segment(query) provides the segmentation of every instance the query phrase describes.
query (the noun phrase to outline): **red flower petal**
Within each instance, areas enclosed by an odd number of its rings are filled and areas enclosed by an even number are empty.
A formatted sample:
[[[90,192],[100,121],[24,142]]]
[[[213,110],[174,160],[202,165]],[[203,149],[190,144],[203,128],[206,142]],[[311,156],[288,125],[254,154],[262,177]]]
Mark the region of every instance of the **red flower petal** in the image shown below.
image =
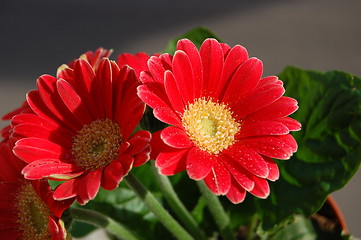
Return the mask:
[[[57,129],[48,129],[40,125],[36,124],[22,124],[15,126],[13,129],[13,138],[16,139],[24,138],[28,137],[35,138],[47,139],[66,148],[70,148],[72,144],[71,139],[66,135],[62,133],[59,133],[59,131],[54,131]]]
[[[2,237],[6,237],[3,234],[4,231],[7,230],[14,231],[18,225],[16,222],[9,222],[9,218],[10,220],[14,214],[12,209],[1,209],[1,213],[2,213],[0,217],[1,224],[0,225],[0,229]],[[4,238],[7,239],[19,239],[17,238]],[[6,207],[9,207],[9,205],[8,203]]]
[[[281,97],[284,93],[285,92],[284,88],[280,85],[272,85],[270,86],[268,85],[256,90],[251,93],[244,101],[240,101],[235,108],[236,110],[237,108],[236,114],[237,114],[239,118],[243,118],[248,115],[257,111],[271,104]]]
[[[246,192],[237,182],[233,177],[231,180],[231,186],[227,194],[226,195],[227,197],[232,203],[237,204],[243,202],[246,196]]]
[[[87,60],[79,58],[75,61],[74,66],[74,79],[77,80],[70,84],[73,85],[74,89],[81,98],[83,102],[88,109],[91,109],[90,113],[94,119],[102,118],[104,115],[104,109],[102,108],[102,104],[100,100],[102,95],[99,91],[99,87],[98,87],[96,79],[96,75],[93,68]]]
[[[232,158],[234,162],[235,161],[238,162],[247,170],[258,177],[265,178],[268,176],[269,172],[267,165],[263,158],[255,151],[250,147],[251,148],[246,148],[241,146],[233,145],[232,148],[228,149],[224,151],[224,154]]]
[[[243,143],[247,148],[252,149],[260,154],[273,158],[282,159],[289,159],[292,155],[296,146],[293,145],[295,140],[287,142],[283,141],[283,136],[267,136],[265,137],[260,137],[245,139],[243,139]],[[288,139],[286,141],[291,139],[286,138]]]
[[[186,105],[189,103],[193,102],[194,97],[195,97],[194,93],[193,84],[194,80],[193,79],[193,73],[191,63],[186,53],[178,49],[175,53],[173,60],[173,73],[176,80],[177,87],[184,104]]]
[[[186,166],[187,172],[190,178],[195,180],[199,180],[205,178],[210,172],[216,163],[217,162],[217,158],[213,155],[208,153],[208,152],[201,150],[197,147],[193,147],[189,152],[187,159],[187,164]]]
[[[4,141],[0,143],[0,183],[1,181],[8,182],[18,182],[19,179],[22,178],[21,171],[25,165],[25,162],[22,161],[13,154],[12,150],[12,146],[10,145],[5,141]]]
[[[287,127],[290,131],[299,131],[301,129],[301,125],[298,121],[288,117],[285,117],[283,118],[275,120],[281,123]]]
[[[151,147],[149,145],[148,147],[138,154],[134,155],[134,160],[133,167],[137,167],[142,165],[147,162],[150,158]]]
[[[136,127],[142,117],[145,110],[146,105],[140,100],[136,94],[136,88],[138,84],[136,83],[129,87],[133,89],[126,92],[122,100],[119,99],[115,101],[114,105],[115,109],[113,109],[114,117],[113,115],[114,120],[118,122],[120,126],[124,139],[128,138]],[[122,102],[119,106],[117,102]]]
[[[230,172],[233,177],[238,183],[241,187],[248,191],[251,191],[254,187],[254,183],[253,178],[251,173],[244,168],[240,162],[228,157],[223,155],[222,160]]]
[[[173,147],[182,149],[183,148],[189,148],[193,146],[193,144],[186,132],[184,130],[177,128],[179,127],[174,127],[170,126],[172,127],[168,127],[162,130],[161,135],[161,137],[166,144]]]
[[[62,240],[66,239],[66,230],[62,224],[61,224],[59,219],[52,216],[49,216],[48,221],[48,228],[50,232],[52,239],[53,240]]]
[[[74,72],[72,68],[65,64],[64,64],[58,68],[57,73],[57,78],[60,79],[68,80],[70,79],[74,79]]]
[[[203,89],[206,95],[213,96],[216,91],[222,72],[224,59],[223,52],[222,48],[218,41],[214,39],[206,39],[201,46],[200,50],[200,54],[202,62],[203,74]]]
[[[134,69],[136,71],[137,75],[138,76],[139,76],[141,71],[147,71],[148,69],[147,62],[150,57],[149,56],[149,55],[143,52],[140,52],[134,55],[128,53],[124,53],[118,56],[117,61],[117,62],[119,66],[128,65]]]
[[[292,152],[296,152],[298,148],[297,142],[295,140],[291,134],[288,134],[284,135],[278,137],[284,142],[285,146],[291,150]]]
[[[168,107],[168,106],[164,101],[145,85],[142,85],[137,87],[138,92],[138,96],[148,105],[152,108],[159,107]]]
[[[261,88],[268,85],[279,85],[283,86],[283,82],[280,80],[279,80],[277,76],[267,76],[269,77],[265,77],[261,79],[258,85],[258,88]]]
[[[107,190],[111,190],[115,189],[123,178],[124,174],[123,175],[123,170],[121,162],[119,160],[117,161],[112,161],[109,165],[105,167],[103,173],[101,183],[102,188],[106,189]]]
[[[129,172],[133,166],[134,159],[133,156],[125,154],[124,154],[119,158],[122,165],[123,176],[126,176]]]
[[[22,236],[19,231],[16,231],[12,228],[8,229],[7,229],[3,231],[1,231],[1,234],[4,239],[21,239],[22,237]]]
[[[88,173],[79,178],[78,179],[77,200],[81,199],[83,204],[82,205],[86,204],[88,201],[94,199],[99,190],[101,177],[102,177],[102,168],[95,170]]]
[[[247,50],[243,47],[239,45],[237,45],[230,50],[226,57],[222,74],[218,89],[216,89],[220,91],[217,94],[217,96],[223,96],[225,90],[227,89],[222,86],[227,86],[232,78],[234,74],[240,65],[242,63],[248,59],[248,55]]]
[[[173,56],[167,53],[166,53],[159,55],[159,59],[161,60],[162,65],[166,71],[171,69],[172,64]]]
[[[155,84],[154,87],[157,88],[163,92],[164,92],[164,88],[163,87],[164,81],[163,77],[166,70],[163,65],[161,59],[155,56],[152,56],[148,61],[148,67],[150,74],[151,72],[152,78],[151,76],[152,81],[151,82]],[[143,79],[142,74],[141,74],[140,78],[143,83],[147,82],[142,80]]]
[[[162,121],[171,125],[178,126],[178,127],[182,126],[181,121],[178,115],[176,114],[167,107],[156,107],[153,111],[154,116],[158,119]]]
[[[297,102],[296,100],[288,97],[282,97],[270,105],[269,105],[250,115],[249,116],[248,118],[254,120],[270,120],[282,118],[287,116],[291,114],[297,110],[298,109]]]
[[[139,99],[130,99],[129,97],[129,101],[125,104],[124,104],[116,110],[114,111],[115,113],[114,120],[118,122],[124,139],[128,139],[138,124],[144,113],[146,105]]]
[[[251,58],[242,63],[233,76],[228,85],[223,97],[222,102],[226,102],[231,107],[235,105],[240,101],[244,99],[251,91],[255,89],[256,86],[260,80],[262,73],[263,68],[262,63],[259,59]]]
[[[66,181],[58,186],[57,187],[54,191],[54,195],[53,195],[55,200],[62,200],[69,199],[75,197],[76,197],[78,188],[78,179],[71,179],[67,181]]]
[[[150,158],[154,160],[156,159],[160,152],[170,152],[176,150],[168,145],[166,145],[160,136],[162,131],[163,130],[160,130],[152,134],[151,145],[151,149]]]
[[[40,96],[38,91],[34,90],[30,91],[27,95],[27,101],[32,110],[39,116],[50,122],[56,122],[61,125],[69,128],[75,131],[80,127],[79,123],[76,119],[70,120],[71,124],[67,125],[68,122],[64,122],[63,119],[66,114],[59,119],[51,110],[49,110],[47,106],[43,101]]]
[[[189,60],[191,64],[193,80],[190,85],[193,87],[193,94],[195,98],[199,98],[202,92],[203,78],[202,72],[203,72],[201,59],[198,51],[196,47],[190,40],[186,39],[181,39],[183,40],[178,41],[176,50],[177,49],[182,51],[187,55]],[[172,96],[169,93],[168,96]],[[189,84],[188,86],[185,87],[189,87]],[[188,81],[190,80],[189,78]]]
[[[61,122],[69,123],[70,122],[75,122],[76,120],[72,114],[68,110],[61,100],[61,99],[57,93],[56,85],[57,79],[51,76],[47,75],[42,75],[37,81],[38,90],[37,92],[41,98],[41,102],[39,101],[34,102],[40,110],[42,107],[44,112],[48,116],[52,116],[53,113]],[[33,104],[30,104],[28,100],[29,105],[33,108]],[[51,115],[47,112],[50,111]],[[43,105],[44,102],[46,106]]]
[[[113,96],[113,105],[119,103],[119,106],[120,105],[127,101],[128,96],[132,98],[136,97],[136,91],[137,93],[136,87],[139,83],[134,70],[128,66],[124,66],[119,69],[117,65],[116,65],[112,62],[110,62],[111,66],[114,66],[112,69],[114,73],[113,75],[117,75],[112,79],[112,89],[114,98]],[[117,106],[113,106],[113,111],[114,109]],[[101,81],[98,85],[102,85]]]
[[[57,89],[60,96],[62,100],[70,111],[81,124],[87,124],[91,122],[92,121],[92,117],[89,113],[89,111],[84,104],[84,103],[79,95],[78,95],[70,84],[64,80],[61,79],[57,81]]]
[[[53,195],[53,191],[49,190],[46,194],[46,195],[48,198],[48,199],[44,201],[49,207],[49,208],[52,212],[57,218],[61,218],[63,212],[71,206],[75,199],[73,198],[68,199],[60,201],[54,199]]]
[[[217,195],[225,195],[229,190],[231,186],[231,176],[227,168],[223,165],[221,161],[217,161],[217,162],[213,167],[209,174],[204,178],[205,183],[212,192]]]
[[[130,155],[134,155],[137,154],[142,151],[149,146],[151,138],[151,134],[148,131],[142,130],[135,132],[128,141],[130,145],[125,152],[126,153]]]
[[[231,49],[231,48],[228,44],[224,43],[220,43],[223,53],[225,60],[226,58],[229,53]]]
[[[269,172],[269,174],[267,178],[269,180],[274,181],[278,180],[279,176],[279,170],[277,165],[274,160],[268,157],[264,156],[263,157],[266,162],[268,166]]]
[[[94,69],[96,69],[98,65],[100,60],[104,58],[108,58],[112,53],[113,51],[112,49],[108,50],[101,47],[99,48],[97,48],[96,51],[88,51],[80,57],[86,59]],[[84,56],[85,54],[85,58]]]
[[[289,129],[287,127],[280,123],[273,121],[262,121],[264,122],[259,122],[252,124],[246,124],[242,127],[238,137],[242,138],[249,137],[257,136],[276,135],[283,135],[289,133]]]
[[[178,89],[174,75],[170,71],[166,71],[165,74],[165,88],[171,104],[176,113],[180,115],[183,114],[185,107],[185,106],[180,93]]]
[[[176,150],[172,152],[161,152],[158,156],[156,160],[156,165],[159,169],[159,173],[166,175],[173,175],[182,171],[186,169],[187,157],[189,150],[190,149],[186,149],[182,150]]]
[[[267,180],[261,178],[255,177],[254,178],[255,185],[254,189],[249,193],[253,194],[253,195],[263,199],[267,198],[270,193],[270,189]]]
[[[27,165],[22,171],[22,174],[23,172],[25,178],[33,180],[40,179],[48,177],[52,177],[62,179],[67,179],[67,174],[69,173],[71,174],[78,171],[81,171],[82,169],[73,164],[69,164],[63,163],[55,159],[43,159],[41,160],[35,161]]]
[[[99,88],[101,93],[105,93],[107,94],[102,94],[99,96],[102,100],[103,101],[98,101],[103,105],[100,107],[104,109],[104,116],[111,118],[112,114],[113,106],[113,98],[112,85],[116,74],[113,69],[119,70],[119,69],[116,65],[112,65],[109,60],[104,60],[100,62],[96,72],[96,84],[97,88]]]
[[[44,139],[34,138],[25,138],[16,142],[16,144],[13,150],[16,156],[23,160],[24,161],[29,163],[36,160],[40,159],[59,158],[62,156],[64,150],[63,150],[62,146],[60,146],[50,141]]]
[[[150,92],[158,97],[161,101],[167,103],[168,105],[168,98],[166,94],[165,95],[164,80],[161,81],[163,82],[158,82],[154,79],[150,72],[141,72],[140,77],[141,82],[143,82],[143,86],[145,86],[148,90]],[[141,97],[139,94],[138,92],[138,96]],[[142,99],[143,101],[145,100],[143,99]],[[139,93],[139,88],[138,91]]]
[[[84,100],[90,100],[89,92],[90,93],[92,89],[92,82],[95,77],[95,73],[92,67],[89,62],[81,58],[78,58],[74,63],[74,79],[76,79],[76,81],[74,81],[75,87],[75,89]],[[87,101],[86,104],[87,106],[91,106],[92,101]]]
[[[148,105],[154,109],[153,111],[155,116],[160,120],[165,122],[171,125],[180,125],[180,117],[176,115],[172,109],[161,99],[151,91],[145,86],[143,85],[138,87],[138,96]]]
[[[61,127],[57,124],[40,117],[34,114],[21,114],[14,116],[12,119],[12,126],[14,127],[21,124],[29,124],[40,125],[45,128],[51,130],[55,130],[60,128]],[[62,131],[66,131],[65,127],[64,129],[63,127]]]

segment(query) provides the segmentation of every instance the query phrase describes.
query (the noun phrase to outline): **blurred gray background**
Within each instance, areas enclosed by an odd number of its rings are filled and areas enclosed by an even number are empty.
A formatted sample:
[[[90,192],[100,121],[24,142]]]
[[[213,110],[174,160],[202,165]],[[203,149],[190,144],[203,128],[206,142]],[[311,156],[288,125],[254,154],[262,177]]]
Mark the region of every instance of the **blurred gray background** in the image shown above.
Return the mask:
[[[24,94],[30,89],[35,88],[35,79],[43,73],[55,74],[57,67],[88,50],[93,50],[100,46],[114,49],[113,58],[122,52],[136,52],[145,51],[151,54],[162,50],[166,45],[168,40],[177,36],[194,27],[201,26],[209,28],[224,41],[231,45],[240,44],[247,48],[250,55],[260,58],[264,64],[264,76],[278,74],[286,65],[294,65],[305,69],[326,71],[331,70],[343,70],[361,77],[361,0],[290,0],[218,1],[214,0],[194,1],[186,0],[178,1],[156,0],[152,1],[142,0],[123,1],[109,0],[52,1],[42,0],[33,1],[25,0],[1,0],[0,12],[0,116],[20,105],[24,98]],[[361,213],[361,190],[360,185],[361,177],[359,172],[345,188],[333,194],[343,211],[350,230],[355,236],[361,237],[360,219]],[[1,122],[0,128],[7,123]]]

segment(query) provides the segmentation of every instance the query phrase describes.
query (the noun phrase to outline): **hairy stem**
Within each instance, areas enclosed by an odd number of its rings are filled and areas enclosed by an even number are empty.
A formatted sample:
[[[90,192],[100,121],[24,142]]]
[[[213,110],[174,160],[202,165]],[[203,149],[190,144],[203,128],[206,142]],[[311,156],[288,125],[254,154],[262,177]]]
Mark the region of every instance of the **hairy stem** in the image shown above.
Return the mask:
[[[171,232],[176,239],[183,240],[193,240],[193,237],[177,222],[159,202],[145,187],[132,173],[128,173],[130,174],[124,179],[128,185],[137,195],[143,202],[151,212],[156,215],[158,219],[163,225],[166,228]]]

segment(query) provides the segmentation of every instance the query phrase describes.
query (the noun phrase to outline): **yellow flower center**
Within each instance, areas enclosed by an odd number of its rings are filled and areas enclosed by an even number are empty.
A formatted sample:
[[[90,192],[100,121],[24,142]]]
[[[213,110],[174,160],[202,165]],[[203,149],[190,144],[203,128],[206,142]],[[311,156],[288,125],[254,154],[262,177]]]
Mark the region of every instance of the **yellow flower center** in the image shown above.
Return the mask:
[[[240,124],[233,117],[232,112],[227,105],[213,102],[213,101],[198,98],[194,103],[188,105],[182,117],[182,122],[185,129],[190,138],[199,148],[212,154],[217,154],[235,142],[235,134],[240,130]]]
[[[108,119],[103,120],[97,120],[87,125],[84,125],[82,129],[78,133],[73,142],[72,149],[72,153],[75,157],[79,165],[88,170],[94,170],[107,165],[112,161],[118,158],[119,150],[120,146],[122,142],[122,136],[120,133],[120,129],[118,124]]]
[[[51,239],[51,237],[48,226],[48,219],[51,213],[48,207],[42,200],[38,195],[34,189],[31,183],[25,182],[19,189],[15,202],[17,209],[17,222],[19,225],[19,229],[22,233],[22,240],[47,240]]]

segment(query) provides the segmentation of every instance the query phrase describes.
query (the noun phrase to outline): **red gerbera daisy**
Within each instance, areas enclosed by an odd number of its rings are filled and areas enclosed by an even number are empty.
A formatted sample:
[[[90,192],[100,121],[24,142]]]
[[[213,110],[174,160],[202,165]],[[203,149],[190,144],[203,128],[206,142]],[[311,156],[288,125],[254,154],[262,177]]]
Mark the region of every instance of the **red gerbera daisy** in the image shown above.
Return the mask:
[[[11,149],[5,141],[0,144],[0,223],[0,233],[3,239],[46,240],[44,239],[62,240],[66,238],[66,231],[64,224],[60,218],[65,210],[72,204],[73,199],[62,201],[57,201],[53,199],[53,194],[47,180],[40,180],[30,181],[23,178],[21,171],[25,164],[12,153]]]
[[[138,96],[152,108],[154,115],[160,120],[173,126],[168,127],[154,134],[152,146],[156,157],[156,165],[162,174],[171,175],[186,170],[190,178],[197,180],[203,179],[211,191],[218,195],[225,195],[234,203],[238,203],[244,200],[247,191],[260,198],[266,198],[270,192],[267,179],[273,181],[279,178],[279,174],[277,166],[271,158],[288,159],[297,150],[297,145],[294,139],[288,132],[300,130],[300,124],[287,116],[298,109],[296,100],[283,96],[284,89],[280,80],[274,76],[261,78],[263,66],[261,61],[256,58],[249,58],[246,49],[238,45],[232,48],[213,39],[207,39],[202,45],[199,51],[191,41],[184,39],[179,41],[174,56],[163,54],[157,57],[153,56],[148,62],[149,72],[142,72],[141,77],[143,85],[138,87]]]
[[[143,164],[148,160],[150,148],[150,133],[146,131],[139,131],[132,134],[144,112],[145,104],[137,97],[136,88],[139,84],[134,71],[127,66],[120,67],[115,63],[104,57],[99,63],[96,68],[84,59],[80,58],[74,62],[72,68],[64,68],[59,71],[57,78],[47,75],[41,76],[37,82],[38,89],[28,93],[27,101],[35,114],[24,114],[16,115],[12,121],[14,139],[18,140],[14,148],[14,153],[28,164],[22,171],[26,179],[37,179],[46,178],[66,181],[55,189],[54,194],[55,199],[66,199],[75,197],[80,204],[84,204],[95,197],[100,186],[108,190],[114,189],[133,166],[138,166]]]

